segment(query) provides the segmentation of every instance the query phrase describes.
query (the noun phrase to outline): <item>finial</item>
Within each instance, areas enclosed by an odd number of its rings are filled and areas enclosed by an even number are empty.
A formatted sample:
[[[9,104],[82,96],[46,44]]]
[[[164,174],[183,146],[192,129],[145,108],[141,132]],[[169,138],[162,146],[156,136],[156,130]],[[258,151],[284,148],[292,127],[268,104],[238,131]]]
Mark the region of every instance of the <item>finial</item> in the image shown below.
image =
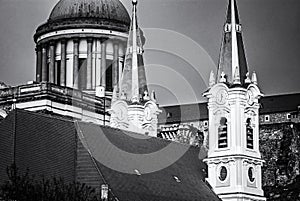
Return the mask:
[[[137,5],[138,1],[136,0],[132,0],[132,4],[135,5]]]
[[[209,81],[209,86],[211,87],[215,85],[216,83],[215,76],[213,71],[211,71]]]
[[[233,84],[241,84],[240,80],[240,76],[239,69],[240,68],[236,67],[233,80]]]
[[[256,85],[258,84],[256,72],[254,71],[252,74],[252,83]]]
[[[144,101],[149,101],[150,99],[149,94],[147,90],[145,90],[144,93],[144,98],[143,96]]]
[[[156,98],[155,91],[153,89],[151,95],[151,100],[154,102],[156,102]]]
[[[247,71],[246,76],[245,83],[248,84],[252,83],[251,82],[249,71],[248,73]]]
[[[132,103],[139,103],[139,97],[135,96],[133,96],[131,100]]]
[[[123,89],[120,96],[120,99],[125,100],[126,100],[126,94]]]
[[[223,72],[222,71],[220,81],[221,83],[225,83],[226,81],[226,76],[225,78],[226,74]]]
[[[113,92],[112,98],[112,102],[115,102],[118,98],[117,90],[118,90],[117,86],[115,86]]]

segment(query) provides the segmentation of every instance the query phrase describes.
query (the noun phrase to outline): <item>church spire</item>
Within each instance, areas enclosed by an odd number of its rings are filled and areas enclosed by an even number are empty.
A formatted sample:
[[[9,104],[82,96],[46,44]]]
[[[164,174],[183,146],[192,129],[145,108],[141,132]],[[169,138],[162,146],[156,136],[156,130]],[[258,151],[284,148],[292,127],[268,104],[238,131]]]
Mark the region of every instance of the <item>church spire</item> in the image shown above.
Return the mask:
[[[124,93],[125,100],[134,103],[139,103],[144,95],[145,91],[148,92],[145,73],[143,58],[143,47],[142,34],[137,21],[137,0],[132,0],[133,7],[132,16],[132,20],[130,28],[126,53],[124,68],[121,81],[120,90],[120,94]]]
[[[237,5],[235,0],[229,0],[227,13],[226,20],[224,27],[223,41],[222,42],[220,55],[218,69],[218,80],[221,76],[222,72],[225,73],[228,84],[234,84],[235,75],[239,74],[239,79],[243,85],[245,82],[246,75],[248,71],[246,58],[244,48],[242,36],[242,28],[240,23]]]
[[[132,0],[133,7],[132,20],[129,32],[125,61],[119,93],[116,93],[117,87],[113,95],[113,100],[109,112],[111,115],[110,122],[110,126],[116,128],[129,131],[156,137],[157,135],[157,129],[158,115],[161,111],[158,107],[154,93],[153,91],[149,97],[149,93],[146,80],[143,58],[143,35],[137,23],[137,0]]]

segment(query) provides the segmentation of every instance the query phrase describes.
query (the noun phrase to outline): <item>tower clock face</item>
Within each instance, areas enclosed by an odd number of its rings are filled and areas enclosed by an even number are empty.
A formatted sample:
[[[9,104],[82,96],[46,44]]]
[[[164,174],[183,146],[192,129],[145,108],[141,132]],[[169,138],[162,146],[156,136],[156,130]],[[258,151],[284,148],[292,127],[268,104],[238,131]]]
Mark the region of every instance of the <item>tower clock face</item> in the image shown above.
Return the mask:
[[[222,89],[218,91],[216,95],[216,102],[221,105],[225,104],[227,100],[228,96],[226,91],[223,89]]]
[[[249,105],[253,105],[254,101],[254,96],[252,91],[247,91],[247,102]]]
[[[120,104],[116,112],[116,115],[119,120],[124,120],[126,115],[127,110],[126,110],[125,106],[121,105]]]

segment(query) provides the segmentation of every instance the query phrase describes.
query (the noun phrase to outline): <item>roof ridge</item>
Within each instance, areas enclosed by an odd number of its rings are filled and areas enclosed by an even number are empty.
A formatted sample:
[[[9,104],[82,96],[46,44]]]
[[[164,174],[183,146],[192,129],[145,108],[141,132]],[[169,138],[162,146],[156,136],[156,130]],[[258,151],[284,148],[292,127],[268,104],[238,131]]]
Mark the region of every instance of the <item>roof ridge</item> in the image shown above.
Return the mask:
[[[50,118],[62,121],[69,122],[74,122],[74,120],[70,120],[62,117],[60,117],[53,115],[49,114],[45,114],[40,112],[31,111],[23,109],[17,108],[15,109],[10,111],[9,114],[12,112],[17,111],[19,114],[19,112],[24,113],[25,113],[35,116],[40,116],[48,118]]]
[[[269,94],[264,96],[263,98],[275,97],[282,96],[288,96],[295,95],[293,96],[297,95],[300,95],[300,92],[289,92],[287,93],[272,94]]]
[[[117,128],[111,127],[106,125],[102,125],[91,122],[86,122],[78,120],[77,122],[82,123],[87,125],[91,125],[99,127],[106,128],[111,130],[115,130],[116,131],[129,133],[131,134],[145,137],[145,139],[153,139],[162,141],[170,143],[174,143],[188,147],[195,147],[188,144],[184,144],[179,142],[173,141],[172,141],[165,139],[157,137],[150,136],[146,136],[143,134],[130,131],[124,130]]]
[[[289,92],[288,93],[272,94],[263,95],[265,96],[261,98],[263,99],[272,97],[287,96],[297,96],[299,95],[300,97],[300,92]],[[159,106],[162,108],[175,107],[182,106],[186,106],[197,105],[206,104],[209,102],[205,101],[199,101],[201,102],[187,103],[181,104],[171,105],[167,105]]]

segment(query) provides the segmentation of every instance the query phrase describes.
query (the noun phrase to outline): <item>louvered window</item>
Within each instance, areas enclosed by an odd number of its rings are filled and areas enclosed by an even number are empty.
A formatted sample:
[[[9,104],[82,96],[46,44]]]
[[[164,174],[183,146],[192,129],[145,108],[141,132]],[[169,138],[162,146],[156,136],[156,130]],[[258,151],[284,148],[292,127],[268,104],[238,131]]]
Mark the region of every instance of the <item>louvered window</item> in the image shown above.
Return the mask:
[[[251,126],[251,119],[249,119],[251,118],[247,119],[246,130],[247,144],[247,148],[252,149],[254,148],[253,133],[253,128]]]
[[[227,124],[227,119],[223,117],[222,117],[220,121],[220,125],[218,129],[218,148],[224,148],[228,147],[228,141]]]

